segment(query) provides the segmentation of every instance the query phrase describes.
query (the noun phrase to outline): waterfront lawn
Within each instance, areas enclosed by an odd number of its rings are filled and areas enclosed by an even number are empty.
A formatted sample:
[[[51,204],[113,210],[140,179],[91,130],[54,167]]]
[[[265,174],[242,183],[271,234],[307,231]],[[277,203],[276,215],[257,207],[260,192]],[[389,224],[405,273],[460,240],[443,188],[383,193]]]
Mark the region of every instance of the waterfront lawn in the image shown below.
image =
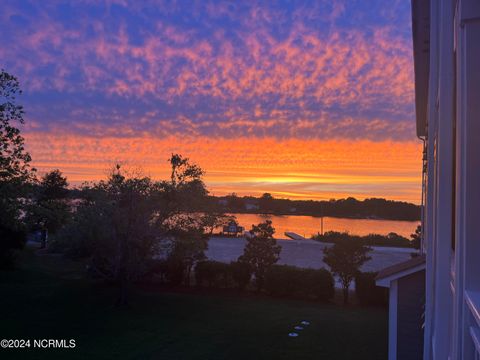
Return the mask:
[[[0,349],[0,358],[33,359],[225,359],[387,359],[387,312],[383,309],[369,309],[258,297],[239,297],[232,294],[209,294],[170,292],[155,290],[134,290],[131,309],[118,309],[113,306],[115,289],[82,278],[82,264],[51,256],[37,256],[25,250],[20,268],[14,271],[0,273],[0,339],[76,339],[75,349],[24,349],[20,350]],[[303,319],[312,323],[294,339],[287,335]]]

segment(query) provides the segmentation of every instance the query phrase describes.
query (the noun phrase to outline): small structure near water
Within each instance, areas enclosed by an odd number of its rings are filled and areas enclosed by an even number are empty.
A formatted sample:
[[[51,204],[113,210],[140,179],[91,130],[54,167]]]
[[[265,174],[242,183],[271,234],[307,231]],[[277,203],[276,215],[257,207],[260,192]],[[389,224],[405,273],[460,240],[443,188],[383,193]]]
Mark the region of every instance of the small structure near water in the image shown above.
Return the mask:
[[[235,220],[231,220],[228,225],[224,226],[223,227],[223,234],[227,236],[233,236],[235,237],[244,233],[244,227],[240,226],[239,225]]]

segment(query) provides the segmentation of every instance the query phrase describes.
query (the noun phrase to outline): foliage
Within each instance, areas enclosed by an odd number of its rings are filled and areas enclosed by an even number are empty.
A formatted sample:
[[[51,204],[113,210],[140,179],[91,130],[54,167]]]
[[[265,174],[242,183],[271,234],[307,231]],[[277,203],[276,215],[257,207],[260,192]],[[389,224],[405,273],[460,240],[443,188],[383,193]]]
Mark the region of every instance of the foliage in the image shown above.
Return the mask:
[[[71,220],[55,234],[49,244],[49,251],[64,254],[68,257],[74,259],[78,259],[93,256],[94,252],[102,253],[107,250],[102,250],[103,245],[108,243],[113,236],[111,233],[113,229],[109,226],[109,222],[107,209],[104,208],[105,204],[91,201],[83,201],[78,207]],[[95,272],[96,268],[91,270]]]
[[[274,200],[273,196],[269,193],[265,193],[260,197],[259,202],[259,210],[264,213],[269,213],[273,211],[274,209],[274,205],[273,207],[274,201]]]
[[[14,123],[24,124],[23,114],[24,115],[23,106],[16,103],[16,96],[21,93],[20,87],[17,78],[9,74],[3,70],[0,70],[0,168],[0,184],[12,183],[20,180],[25,181],[32,179],[34,169],[30,167],[31,156],[26,152],[24,144],[24,139],[20,134],[20,130],[16,127]]]
[[[331,300],[334,294],[334,281],[332,275],[328,270],[324,269],[314,270],[316,269],[304,269],[292,266],[284,265],[272,265],[267,271],[265,275],[265,288],[268,293],[274,296],[287,296],[303,298],[307,299],[312,298],[323,301]]]
[[[171,267],[178,270],[183,269],[183,280],[187,286],[190,280],[191,270],[197,262],[205,259],[205,252],[208,247],[208,234],[204,232],[205,227],[202,221],[202,217],[198,215],[176,214],[163,223],[163,229],[165,236],[162,242],[164,245],[163,250]]]
[[[420,225],[418,225],[414,233],[410,235],[411,239],[412,246],[416,249],[420,249],[421,245],[422,230],[422,226]]]
[[[255,277],[257,288],[260,292],[263,286],[265,273],[268,269],[270,267],[278,261],[281,248],[273,237],[275,231],[270,220],[266,220],[265,222],[257,225],[253,225],[245,247],[243,255],[239,257],[238,261],[243,262],[249,265]]]
[[[325,301],[330,300],[333,298],[335,290],[334,287],[334,279],[330,271],[322,268],[317,270],[315,269],[304,269],[303,272],[304,278],[303,282],[306,294],[312,297],[321,301]]]
[[[0,228],[0,270],[13,268],[15,264],[16,252],[23,248],[26,238],[26,234],[23,228],[15,227],[15,225],[7,226],[3,224]]]
[[[214,230],[218,228],[222,228],[227,225],[232,221],[235,221],[235,216],[223,214],[224,213],[218,213],[213,211],[211,212],[206,212],[202,213],[201,217],[201,221],[205,228],[205,232],[211,236],[213,234]]]
[[[270,295],[277,296],[290,296],[299,295],[302,289],[301,279],[302,281],[302,269],[293,266],[283,265],[273,265],[266,271],[265,278],[265,289]]]
[[[217,212],[225,212],[223,211],[246,213],[263,213],[265,212],[280,215],[286,215],[294,213],[300,215],[321,216],[351,218],[364,218],[398,220],[415,221],[420,219],[420,207],[415,204],[400,201],[396,201],[379,198],[371,198],[362,200],[358,200],[352,197],[344,199],[332,199],[327,201],[301,200],[294,200],[278,198],[268,196],[268,194],[261,197],[254,197],[250,196],[240,197],[234,194],[223,197],[212,198],[212,202],[216,203],[218,208]],[[258,210],[251,207],[247,208],[246,204],[258,205]]]
[[[30,166],[31,158],[29,153],[25,150],[24,139],[20,134],[20,129],[15,126],[24,124],[24,108],[16,102],[16,98],[21,92],[17,78],[0,69],[0,268],[8,268],[13,266],[14,262],[15,251],[23,247],[26,233],[24,225],[20,220],[24,205],[25,192],[27,188],[26,184],[33,180],[35,169]]]
[[[52,245],[53,250],[61,250],[73,257],[84,256],[90,256],[90,272],[107,279],[115,281],[119,286],[120,291],[118,299],[118,305],[125,305],[127,301],[127,287],[130,282],[141,276],[144,270],[145,261],[151,257],[155,251],[156,230],[155,225],[155,210],[159,203],[158,186],[146,177],[128,177],[118,164],[107,180],[91,185],[85,185],[83,191],[86,197],[75,213],[71,222],[58,235]]]
[[[197,286],[204,286],[206,282],[209,287],[228,287],[230,282],[230,265],[225,263],[210,260],[206,260],[197,263],[195,269],[195,277]]]
[[[28,202],[26,220],[31,230],[40,230],[42,234],[42,247],[45,247],[47,234],[52,235],[60,229],[68,220],[71,214],[70,209],[67,203],[68,187],[68,181],[58,169],[45,174],[41,179],[33,194],[33,201]]]
[[[323,235],[319,234],[312,237],[315,240],[328,243],[335,243],[339,241],[351,241],[360,243],[366,246],[379,246],[402,247],[413,247],[413,243],[409,240],[402,236],[392,232],[386,235],[375,234],[371,234],[364,236],[352,235],[347,232],[327,231]]]
[[[84,186],[81,192],[83,200],[73,217],[72,221],[59,231],[52,244],[52,250],[61,251],[73,257],[90,256],[90,273],[115,281],[120,289],[119,303],[125,303],[128,284],[144,276],[151,271],[149,264],[155,257],[163,259],[161,267],[157,266],[172,285],[184,282],[188,285],[191,271],[195,263],[205,259],[204,253],[208,245],[207,225],[217,221],[214,215],[195,212],[196,207],[201,205],[207,193],[202,180],[202,170],[179,155],[172,155],[169,161],[172,167],[170,180],[154,182],[149,178],[138,175],[128,175],[118,164],[106,181]]]
[[[243,290],[247,287],[250,282],[252,276],[252,272],[249,265],[247,263],[239,261],[234,261],[230,263],[230,271],[233,282],[234,282],[239,290]]]
[[[388,289],[382,287],[376,286],[375,279],[377,272],[359,272],[355,277],[355,292],[358,300],[361,305],[372,306],[386,306],[388,303]]]
[[[328,246],[323,249],[324,255],[323,261],[328,265],[333,273],[340,279],[343,289],[344,299],[344,303],[348,304],[348,295],[349,287],[354,278],[358,273],[361,266],[367,261],[371,259],[367,254],[372,249],[358,242],[343,239],[338,241],[332,246]]]
[[[226,203],[226,208],[225,210],[232,212],[243,212],[245,209],[245,203],[243,199],[239,197],[236,193],[231,193],[233,194],[230,194],[225,197]]]

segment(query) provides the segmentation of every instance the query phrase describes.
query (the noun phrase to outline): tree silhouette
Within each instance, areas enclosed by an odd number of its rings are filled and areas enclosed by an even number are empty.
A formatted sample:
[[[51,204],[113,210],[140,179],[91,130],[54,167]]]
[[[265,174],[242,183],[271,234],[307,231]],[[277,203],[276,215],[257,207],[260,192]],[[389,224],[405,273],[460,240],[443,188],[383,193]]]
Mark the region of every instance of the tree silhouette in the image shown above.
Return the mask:
[[[239,257],[238,261],[243,262],[249,265],[252,272],[255,276],[257,290],[260,291],[263,287],[266,270],[278,261],[281,248],[273,237],[275,231],[270,220],[264,222],[257,225],[252,225],[252,229],[250,231],[250,236],[247,240],[243,255]]]
[[[17,78],[0,69],[0,267],[13,267],[14,252],[23,246],[25,239],[25,228],[19,220],[23,211],[24,204],[19,200],[25,196],[26,184],[34,178],[34,169],[30,167],[31,156],[25,149],[24,140],[17,125],[25,123],[23,118],[24,112],[23,107],[17,103],[16,98],[21,92]]]
[[[69,207],[67,203],[68,187],[67,178],[63,176],[60,170],[56,169],[45,174],[41,179],[39,185],[33,195],[34,198],[27,208],[28,209],[26,219],[32,229],[41,231],[41,247],[44,248],[46,246],[47,236],[55,233],[60,227],[66,223],[70,215]]]
[[[326,247],[323,249],[324,255],[323,261],[328,265],[333,273],[338,276],[342,284],[344,301],[344,304],[348,304],[349,286],[358,273],[361,266],[367,261],[371,259],[367,254],[371,249],[357,241],[341,240],[330,247]]]

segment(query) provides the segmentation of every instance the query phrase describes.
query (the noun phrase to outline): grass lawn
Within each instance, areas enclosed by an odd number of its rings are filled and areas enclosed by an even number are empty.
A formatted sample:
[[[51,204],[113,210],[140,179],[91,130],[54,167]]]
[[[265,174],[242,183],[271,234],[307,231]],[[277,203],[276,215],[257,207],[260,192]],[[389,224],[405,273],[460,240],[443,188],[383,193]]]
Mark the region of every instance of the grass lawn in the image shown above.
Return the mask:
[[[214,359],[369,359],[387,359],[387,311],[383,309],[350,307],[261,297],[238,297],[232,294],[208,294],[169,292],[154,290],[136,290],[132,295],[132,308],[128,310],[114,308],[115,289],[83,279],[81,275],[82,265],[59,257],[36,256],[31,252],[25,251],[19,270],[0,273],[0,339],[75,339],[77,346],[73,349],[0,349],[0,358],[35,359]],[[287,335],[303,319],[311,322],[295,339]]]

